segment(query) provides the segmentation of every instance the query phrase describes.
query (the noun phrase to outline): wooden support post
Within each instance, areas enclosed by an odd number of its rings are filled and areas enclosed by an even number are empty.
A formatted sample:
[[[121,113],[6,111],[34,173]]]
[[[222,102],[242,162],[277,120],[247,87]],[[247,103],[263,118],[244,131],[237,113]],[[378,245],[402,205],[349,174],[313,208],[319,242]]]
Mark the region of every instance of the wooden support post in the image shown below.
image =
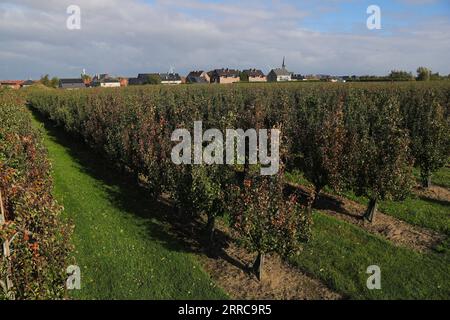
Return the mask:
[[[4,210],[2,194],[1,189],[0,190],[0,225],[5,223],[6,221],[5,210]]]
[[[3,288],[6,292],[5,293],[7,297],[11,300],[15,300],[15,298],[14,293],[10,292],[13,287],[13,283],[10,276],[12,272],[10,262],[8,261],[10,256],[10,241],[11,240],[7,239],[3,242],[2,247],[2,252],[3,258],[7,261],[8,265],[8,269],[7,271],[8,273],[6,277],[6,284],[2,281],[0,281]],[[2,193],[0,189],[0,225],[5,224],[6,222],[6,217],[4,207]]]

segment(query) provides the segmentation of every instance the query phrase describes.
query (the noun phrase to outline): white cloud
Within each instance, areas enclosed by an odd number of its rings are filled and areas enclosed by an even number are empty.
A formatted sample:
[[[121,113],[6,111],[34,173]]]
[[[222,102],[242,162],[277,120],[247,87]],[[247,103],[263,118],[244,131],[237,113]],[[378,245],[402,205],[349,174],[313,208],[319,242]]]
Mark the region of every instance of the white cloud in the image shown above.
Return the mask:
[[[359,34],[321,33],[301,28],[301,22],[308,14],[281,0],[274,0],[268,4],[256,0],[203,5],[200,0],[159,0],[152,5],[136,0],[53,0],[42,1],[28,0],[0,1],[0,78],[18,78],[37,77],[45,73],[61,76],[77,76],[84,67],[91,73],[108,73],[132,76],[140,72],[167,71],[172,64],[178,72],[184,73],[192,69],[207,69],[215,67],[232,67],[236,68],[259,67],[266,71],[281,64],[281,59],[285,54],[291,71],[306,73],[359,74],[371,73],[384,74],[394,67],[413,71],[420,65],[425,65],[443,73],[450,73],[447,56],[450,49],[450,21],[446,20],[430,22],[414,30],[399,31],[389,36],[367,32]],[[80,5],[82,12],[82,29],[78,31],[66,30],[66,8],[72,4]],[[191,13],[202,11],[201,15]]]

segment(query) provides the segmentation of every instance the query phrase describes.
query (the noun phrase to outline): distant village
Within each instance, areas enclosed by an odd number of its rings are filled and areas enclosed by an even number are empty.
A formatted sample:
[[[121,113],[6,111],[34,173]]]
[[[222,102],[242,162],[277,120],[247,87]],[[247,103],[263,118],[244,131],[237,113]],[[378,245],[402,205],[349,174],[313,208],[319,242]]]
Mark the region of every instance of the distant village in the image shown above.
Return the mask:
[[[217,69],[210,71],[199,70],[192,71],[186,76],[181,76],[177,73],[172,72],[166,73],[139,73],[136,78],[120,77],[115,77],[108,74],[99,74],[92,77],[83,74],[80,78],[62,79],[57,80],[56,86],[62,89],[79,89],[89,87],[98,87],[109,88],[153,84],[171,85],[192,84],[229,84],[241,82],[249,82],[253,83],[274,82],[313,81],[346,82],[342,77],[335,77],[327,75],[302,75],[293,73],[288,70],[283,59],[282,67],[273,69],[266,75],[262,70],[258,69],[237,70],[227,68]],[[0,86],[17,89],[29,87],[41,81],[26,80],[0,80]]]
[[[287,69],[284,57],[280,68],[272,69],[267,75],[259,69],[249,69],[241,71],[234,69],[225,68],[208,71],[200,70],[196,71],[192,71],[186,76],[181,76],[177,73],[173,72],[165,73],[139,73],[136,78],[122,77],[117,77],[106,74],[98,74],[92,77],[83,72],[79,78],[61,79],[56,78],[50,79],[46,76],[37,81],[29,80],[0,80],[0,87],[4,87],[14,89],[26,88],[34,85],[40,83],[50,87],[65,89],[77,89],[95,87],[109,88],[155,84],[170,85],[193,84],[230,84],[242,82],[247,83],[282,82],[317,81],[329,82],[380,81],[406,81],[423,80],[424,76],[430,80],[449,80],[450,76],[440,76],[438,72],[433,74],[430,70],[422,67],[418,69],[418,78],[414,77],[411,72],[401,71],[393,71],[387,76],[353,76],[309,75],[296,74]]]

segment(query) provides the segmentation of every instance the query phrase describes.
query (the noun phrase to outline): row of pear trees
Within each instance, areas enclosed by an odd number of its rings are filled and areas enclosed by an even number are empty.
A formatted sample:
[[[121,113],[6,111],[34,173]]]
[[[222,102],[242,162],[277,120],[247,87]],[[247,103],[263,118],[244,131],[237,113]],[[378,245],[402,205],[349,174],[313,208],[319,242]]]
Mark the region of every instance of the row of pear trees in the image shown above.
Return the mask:
[[[371,199],[365,216],[372,221],[379,199],[403,199],[408,193],[412,184],[412,168],[414,164],[421,168],[422,176],[429,177],[431,173],[444,164],[448,155],[448,110],[449,86],[413,85],[298,85],[281,85],[221,86],[183,86],[175,88],[155,86],[117,90],[98,90],[74,92],[36,91],[29,95],[31,105],[106,155],[119,167],[125,168],[146,184],[153,197],[169,193],[181,212],[195,216],[205,213],[208,218],[205,226],[207,247],[213,247],[216,217],[226,215],[244,244],[258,254],[253,267],[260,278],[265,254],[274,251],[284,255],[294,255],[310,237],[312,203],[325,186],[338,190],[352,190]],[[214,128],[224,133],[228,128],[248,130],[279,128],[282,133],[280,148],[280,171],[274,176],[261,176],[259,165],[250,165],[248,160],[232,165],[207,164],[199,165],[176,165],[171,158],[171,152],[175,144],[171,138],[175,129],[186,129],[193,133],[194,121],[203,120],[203,130]],[[301,170],[315,188],[314,196],[303,204],[293,196],[285,197],[283,191],[285,185],[284,172],[294,167]],[[211,141],[203,141],[206,148]]]
[[[69,241],[72,230],[71,225],[61,217],[62,207],[55,202],[52,193],[51,165],[39,131],[33,127],[31,117],[25,106],[25,100],[16,92],[0,89],[0,300],[17,300],[62,299],[66,297],[65,285],[67,265],[71,263],[70,252],[73,249]]]
[[[392,87],[382,87],[378,85],[371,88],[352,90],[342,89],[323,91],[322,89],[312,90],[300,98],[299,108],[292,111],[289,133],[293,143],[290,154],[293,166],[300,169],[308,180],[314,185],[315,200],[326,185],[336,191],[351,190],[359,196],[366,196],[370,201],[364,217],[372,223],[379,200],[402,200],[409,194],[414,182],[412,172],[414,166],[419,167],[423,188],[429,188],[432,174],[447,164],[450,153],[449,90],[438,90],[430,86]]]
[[[258,278],[262,278],[265,253],[276,252],[286,256],[295,254],[309,237],[310,215],[306,207],[294,197],[287,199],[283,198],[284,174],[283,168],[274,176],[260,176],[259,165],[249,165],[246,160],[242,164],[222,165],[177,165],[172,160],[171,154],[176,143],[172,141],[173,131],[181,128],[193,132],[194,121],[202,120],[204,131],[214,128],[224,133],[227,128],[240,128],[244,130],[255,128],[268,128],[269,121],[265,111],[257,101],[264,99],[264,90],[259,89],[252,93],[230,88],[178,88],[147,87],[122,90],[94,90],[73,92],[36,90],[30,92],[28,98],[31,106],[75,136],[80,137],[92,147],[104,154],[116,165],[134,175],[141,183],[145,183],[152,197],[157,198],[163,194],[170,195],[180,212],[196,218],[203,214],[207,216],[205,227],[205,248],[214,250],[216,217],[227,215],[242,242],[257,254],[253,268]],[[269,128],[280,126],[278,121]]]

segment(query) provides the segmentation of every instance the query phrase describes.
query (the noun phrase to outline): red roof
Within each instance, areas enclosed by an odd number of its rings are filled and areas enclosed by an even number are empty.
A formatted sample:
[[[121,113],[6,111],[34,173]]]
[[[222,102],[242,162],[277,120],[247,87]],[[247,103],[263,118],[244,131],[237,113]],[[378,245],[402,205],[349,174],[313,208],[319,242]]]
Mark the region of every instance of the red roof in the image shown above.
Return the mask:
[[[24,83],[26,81],[20,80],[0,80],[0,84],[5,85],[20,85]]]

